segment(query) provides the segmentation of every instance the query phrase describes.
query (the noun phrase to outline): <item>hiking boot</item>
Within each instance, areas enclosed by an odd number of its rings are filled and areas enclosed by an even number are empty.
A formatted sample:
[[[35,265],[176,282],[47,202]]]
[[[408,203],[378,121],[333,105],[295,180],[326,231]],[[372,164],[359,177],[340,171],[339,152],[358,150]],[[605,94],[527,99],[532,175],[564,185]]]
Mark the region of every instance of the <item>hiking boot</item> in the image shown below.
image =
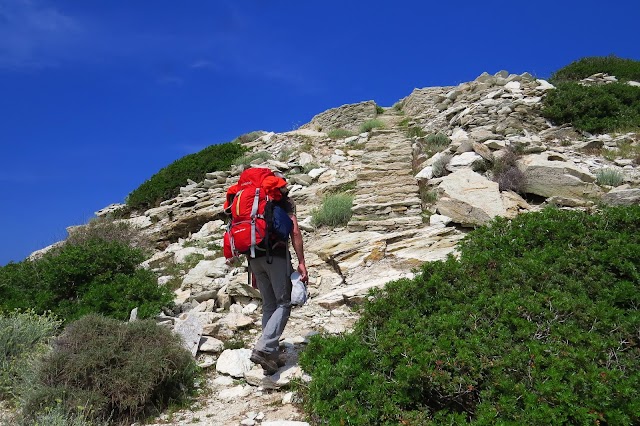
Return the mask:
[[[279,367],[277,361],[268,354],[261,351],[253,350],[250,359],[252,362],[261,366],[267,375],[273,375],[278,371]]]
[[[286,365],[287,359],[286,353],[278,351],[274,355],[273,353],[272,359],[277,363],[278,367],[282,367]]]

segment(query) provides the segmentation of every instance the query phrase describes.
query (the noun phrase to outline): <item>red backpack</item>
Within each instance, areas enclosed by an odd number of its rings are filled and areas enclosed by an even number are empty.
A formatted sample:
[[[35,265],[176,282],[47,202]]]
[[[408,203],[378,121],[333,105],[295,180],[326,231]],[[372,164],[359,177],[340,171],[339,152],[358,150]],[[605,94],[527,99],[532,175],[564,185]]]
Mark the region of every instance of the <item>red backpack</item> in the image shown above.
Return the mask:
[[[228,189],[224,207],[225,211],[231,215],[231,220],[224,235],[223,246],[224,257],[228,259],[244,254],[255,257],[257,251],[269,251],[270,245],[270,240],[277,238],[277,234],[273,232],[273,218],[275,209],[283,210],[278,207],[274,207],[272,201],[278,201],[283,197],[279,189],[287,184],[285,180],[276,176],[269,168],[251,168],[242,172],[237,184],[232,186]],[[290,222],[290,218],[285,213],[286,219]],[[283,214],[275,214],[281,218]],[[289,237],[287,232],[284,238]],[[271,231],[274,235],[269,235]]]

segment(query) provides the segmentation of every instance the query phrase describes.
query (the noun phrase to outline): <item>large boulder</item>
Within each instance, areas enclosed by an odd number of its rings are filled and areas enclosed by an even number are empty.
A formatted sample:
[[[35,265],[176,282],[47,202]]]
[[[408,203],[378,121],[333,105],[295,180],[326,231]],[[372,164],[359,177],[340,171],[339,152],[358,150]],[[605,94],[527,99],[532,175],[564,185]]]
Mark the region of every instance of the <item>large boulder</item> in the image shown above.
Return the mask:
[[[500,192],[498,183],[492,181],[469,169],[463,169],[444,177],[438,188],[441,194],[436,206],[438,213],[450,217],[453,221],[464,226],[473,226],[485,224],[497,216],[514,217],[522,210],[528,210],[529,206],[526,201],[513,192]]]
[[[523,173],[526,179],[525,192],[545,197],[551,197],[555,196],[571,198],[599,197],[603,192],[595,183],[595,176],[585,169],[557,154],[549,152],[544,153],[527,155],[517,161],[517,166]]]
[[[627,185],[615,188],[610,191],[602,197],[602,202],[608,205],[617,206],[625,205],[626,206],[631,205],[640,204],[640,188],[631,188]]]

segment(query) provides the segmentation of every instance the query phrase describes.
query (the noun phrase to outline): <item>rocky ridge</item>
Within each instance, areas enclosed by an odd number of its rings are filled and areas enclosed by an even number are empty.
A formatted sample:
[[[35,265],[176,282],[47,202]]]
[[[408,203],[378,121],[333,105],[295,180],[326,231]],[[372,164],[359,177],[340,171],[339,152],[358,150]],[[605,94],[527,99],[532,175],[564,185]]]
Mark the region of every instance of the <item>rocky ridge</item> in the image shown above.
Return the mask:
[[[273,159],[254,164],[280,170],[287,175],[304,237],[311,297],[305,306],[294,308],[281,345],[288,363],[270,378],[249,361],[250,350],[260,331],[260,294],[247,283],[246,264],[228,266],[219,251],[225,224],[222,205],[227,187],[236,182],[245,165],[208,174],[203,182],[190,182],[180,190],[180,195],[126,221],[145,230],[158,243],[159,251],[143,265],[160,273],[159,283],[177,280],[176,309],[157,318],[183,336],[187,346],[207,371],[207,390],[192,409],[163,415],[156,424],[237,425],[306,425],[289,386],[292,379],[310,380],[297,365],[298,354],[313,333],[347,333],[357,318],[350,306],[366,297],[368,290],[395,279],[413,276],[413,270],[424,262],[444,259],[471,228],[499,216],[511,217],[551,204],[564,208],[591,209],[600,201],[610,204],[640,203],[640,159],[620,158],[620,146],[639,146],[639,134],[599,135],[582,134],[567,126],[554,127],[540,115],[542,97],[553,86],[528,74],[516,75],[502,71],[494,75],[484,73],[474,81],[451,87],[418,89],[380,114],[373,101],[335,108],[317,116],[296,131],[265,134],[245,145],[254,152],[267,151]],[[353,216],[345,228],[313,228],[310,218],[325,194],[346,190],[354,195]],[[512,191],[502,191],[492,177],[491,165],[508,150],[518,151],[517,169],[525,176],[524,197]],[[385,127],[336,140],[326,136],[331,129],[357,130],[362,123],[376,117]],[[623,183],[614,189],[597,183],[597,173],[606,168],[621,174]],[[448,145],[435,153],[427,135],[441,133],[449,137]],[[163,275],[168,264],[183,266],[179,275]],[[109,207],[96,214],[105,215],[114,209]]]

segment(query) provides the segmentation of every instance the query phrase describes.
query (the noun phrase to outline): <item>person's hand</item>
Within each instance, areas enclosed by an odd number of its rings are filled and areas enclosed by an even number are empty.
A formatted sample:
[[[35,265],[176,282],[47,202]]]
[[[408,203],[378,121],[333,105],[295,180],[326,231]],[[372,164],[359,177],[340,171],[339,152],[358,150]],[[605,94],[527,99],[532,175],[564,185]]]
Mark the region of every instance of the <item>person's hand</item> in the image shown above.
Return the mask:
[[[308,273],[306,267],[304,263],[299,263],[297,269],[301,276],[301,280],[306,284],[308,284]]]

